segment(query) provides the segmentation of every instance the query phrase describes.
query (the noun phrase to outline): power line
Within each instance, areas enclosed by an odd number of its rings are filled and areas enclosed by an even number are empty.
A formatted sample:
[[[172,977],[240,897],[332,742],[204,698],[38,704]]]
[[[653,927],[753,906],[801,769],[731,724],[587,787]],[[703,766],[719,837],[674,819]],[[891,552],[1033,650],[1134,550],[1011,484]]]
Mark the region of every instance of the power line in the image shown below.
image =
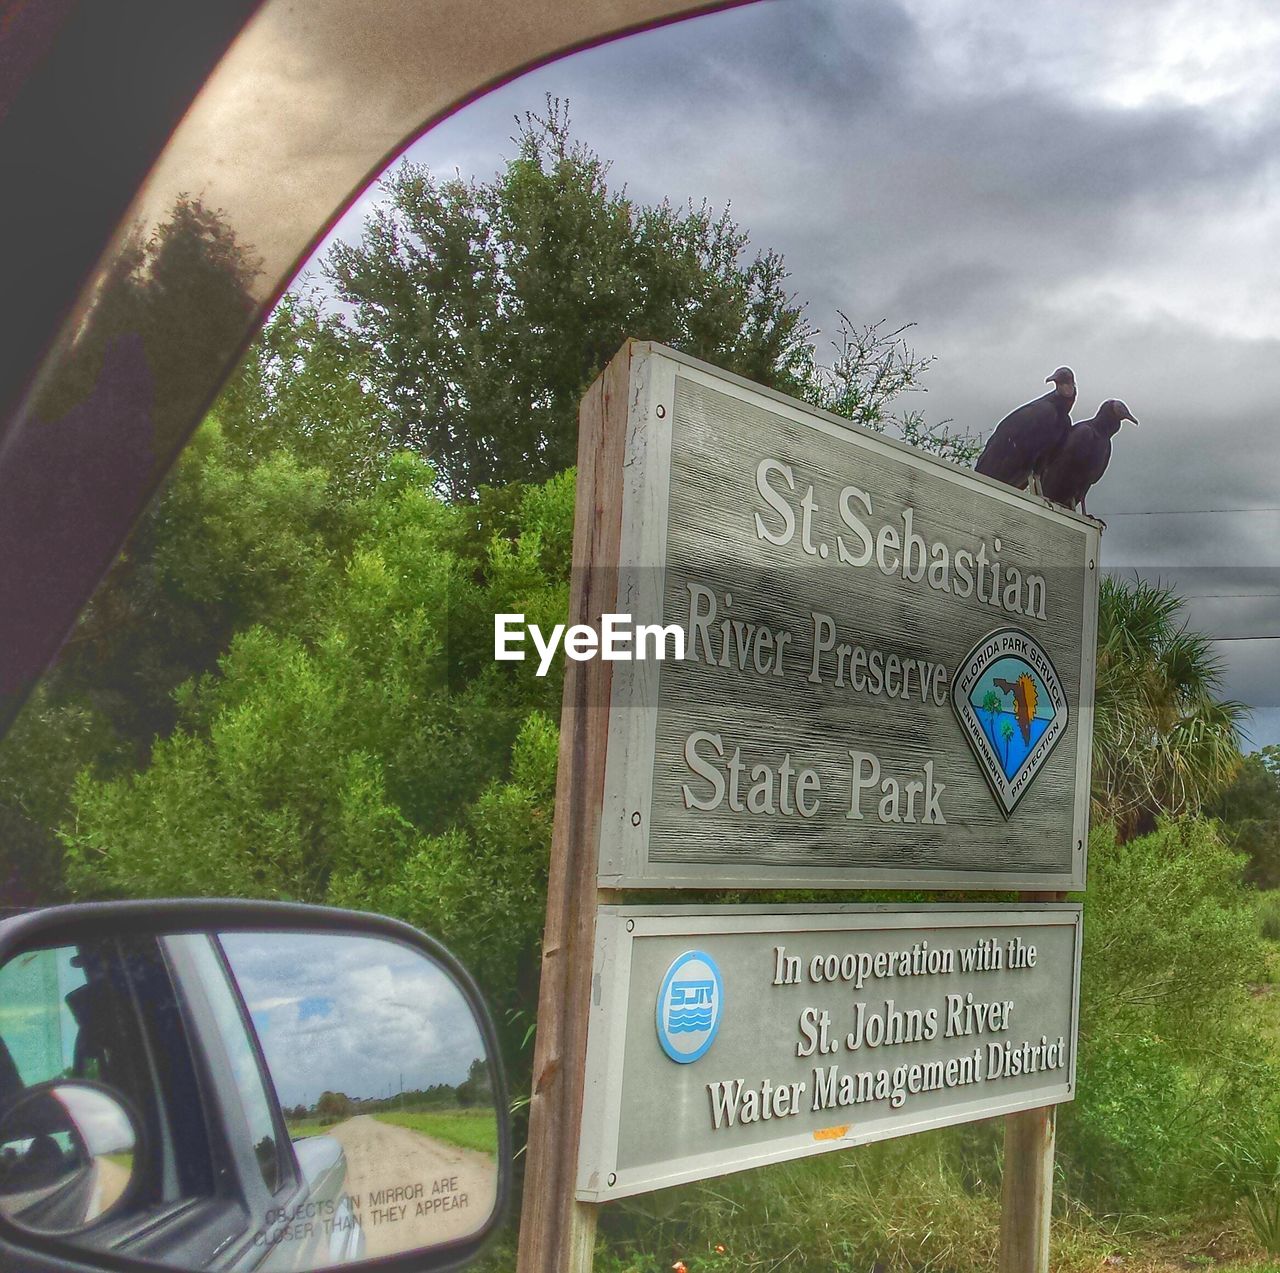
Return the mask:
[[[1232,592],[1210,593],[1190,593],[1180,594],[1183,600],[1230,598],[1280,598],[1280,591],[1270,591],[1268,592]]]
[[[1149,516],[1194,516],[1228,514],[1261,513],[1280,513],[1280,506],[1252,506],[1248,507],[1196,509],[1180,509],[1113,511],[1106,514],[1107,518]]]

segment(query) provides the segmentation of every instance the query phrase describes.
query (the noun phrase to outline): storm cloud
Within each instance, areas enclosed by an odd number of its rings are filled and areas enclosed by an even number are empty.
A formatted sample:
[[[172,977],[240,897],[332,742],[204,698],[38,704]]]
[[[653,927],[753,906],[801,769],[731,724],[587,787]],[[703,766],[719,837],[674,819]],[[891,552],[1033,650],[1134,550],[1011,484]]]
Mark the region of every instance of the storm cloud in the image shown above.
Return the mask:
[[[611,180],[644,201],[707,199],[731,209],[757,245],[782,251],[814,327],[829,333],[840,308],[858,322],[913,323],[912,344],[937,359],[918,404],[931,417],[983,435],[1011,408],[1042,392],[1045,375],[1063,362],[1075,368],[1083,417],[1109,397],[1123,397],[1143,424],[1123,431],[1089,510],[1107,520],[1104,566],[1175,584],[1190,595],[1189,622],[1224,638],[1228,694],[1254,706],[1253,741],[1280,741],[1275,641],[1238,638],[1280,636],[1280,513],[1201,510],[1269,509],[1278,505],[1280,342],[1280,16],[1261,0],[1219,4],[1064,2],[1028,6],[1007,0],[940,6],[926,0],[769,0],[608,44],[541,69],[477,102],[421,139],[409,153],[439,171],[488,176],[512,150],[513,115],[541,109],[546,93],[569,99],[575,132],[613,162]],[[372,191],[337,230],[350,237],[376,194]]]

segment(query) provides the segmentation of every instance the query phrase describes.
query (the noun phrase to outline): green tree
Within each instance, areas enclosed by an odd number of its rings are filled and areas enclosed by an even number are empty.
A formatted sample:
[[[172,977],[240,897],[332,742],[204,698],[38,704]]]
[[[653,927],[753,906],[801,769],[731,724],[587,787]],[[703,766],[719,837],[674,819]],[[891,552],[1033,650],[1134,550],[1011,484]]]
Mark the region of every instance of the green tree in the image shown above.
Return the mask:
[[[369,492],[382,477],[387,463],[401,447],[393,443],[394,429],[390,408],[372,388],[370,351],[314,293],[295,291],[283,296],[219,398],[217,413],[230,450],[243,467],[284,452],[303,467],[323,470],[332,489],[345,500]]]
[[[174,693],[184,682],[213,672],[235,633],[258,623],[302,625],[329,574],[350,552],[368,504],[362,500],[383,478],[390,459],[380,448],[387,434],[377,426],[378,401],[368,391],[363,348],[308,298],[290,296],[277,308],[204,425],[185,451],[77,624],[76,629],[0,747],[0,889],[15,902],[52,901],[61,894],[60,846],[54,831],[68,814],[73,773],[89,765],[103,778],[145,765],[156,737],[166,737],[179,717]],[[104,342],[135,309],[149,315],[147,328],[163,328],[164,300],[150,296],[149,263],[167,277],[166,259],[194,236],[210,239],[209,305],[233,308],[246,271],[215,220],[197,205],[186,206],[178,226],[158,233],[149,253],[138,245],[140,278],[116,292],[95,316],[66,378],[49,391],[66,406],[89,382]]]
[[[106,719],[84,702],[58,700],[46,682],[38,685],[0,748],[0,894],[10,906],[33,906],[63,899],[61,853],[56,830],[68,812],[69,795],[78,772],[92,764],[101,772],[118,772],[129,767],[133,757],[129,748],[124,747]]]
[[[1154,833],[1121,840],[1110,825],[1097,828],[1090,838],[1080,995],[1081,1015],[1077,1099],[1062,1108],[1059,1143],[1062,1163],[1074,1187],[1091,1203],[1166,1213],[1202,1203],[1207,1192],[1231,1194],[1234,1169],[1223,1170],[1223,1146],[1268,1141],[1271,1163],[1280,1161],[1280,1071],[1259,1030],[1247,987],[1262,975],[1263,957],[1252,890],[1241,884],[1241,859],[1227,849],[1212,822],[1190,818],[1162,823]]]
[[[1105,578],[1100,592],[1092,793],[1095,814],[1116,824],[1122,837],[1153,828],[1158,815],[1195,814],[1232,780],[1240,763],[1240,723],[1246,709],[1238,702],[1221,699],[1222,663],[1213,655],[1210,638],[1187,630],[1180,620],[1183,603],[1173,590],[1139,581],[1132,585]]]
[[[628,336],[664,341],[757,380],[794,390],[801,385],[810,355],[801,307],[788,299],[782,257],[766,251],[744,262],[747,237],[728,216],[702,207],[642,206],[607,187],[608,163],[570,135],[567,108],[549,99],[545,116],[527,114],[513,139],[517,154],[492,181],[439,180],[424,167],[406,161],[381,182],[386,201],[373,215],[358,245],[336,244],[326,267],[373,353],[370,373],[394,417],[395,441],[428,455],[451,495],[473,497],[480,486],[543,478],[575,462],[577,406],[585,389]]]
[[[166,463],[176,433],[199,407],[203,378],[191,374],[191,351],[236,340],[251,309],[258,263],[217,212],[183,194],[153,234],[133,233],[114,272],[95,297],[55,378],[41,388],[37,409],[49,427],[33,432],[9,459],[44,471],[63,452],[77,451],[99,457],[105,483],[126,493],[149,480],[144,468]],[[59,894],[58,854],[53,830],[67,808],[67,770],[92,762],[109,769],[142,761],[160,720],[172,717],[171,694],[209,652],[201,626],[180,619],[162,580],[145,563],[148,529],[161,522],[168,502],[163,494],[152,506],[131,546],[112,568],[52,671],[34,692],[0,749],[0,891],[10,901],[51,901]],[[91,397],[102,392],[130,394],[123,427],[104,445],[96,413],[78,409]],[[203,329],[202,341],[192,341],[190,312]],[[179,299],[184,322],[172,319]]]
[[[975,434],[954,432],[948,420],[929,425],[922,411],[908,407],[903,399],[926,390],[922,380],[935,358],[918,356],[905,338],[913,323],[891,329],[886,320],[857,325],[843,311],[839,311],[836,335],[831,344],[836,356],[828,366],[815,360],[799,392],[811,404],[841,416],[877,433],[896,431],[909,445],[941,456],[968,468],[980,453],[982,442]]]
[[[59,847],[54,830],[66,816],[74,772],[90,765],[105,778],[146,764],[154,742],[170,733],[180,715],[175,691],[194,678],[213,672],[235,633],[258,623],[284,623],[300,631],[323,618],[314,608],[337,559],[350,547],[363,506],[345,499],[323,470],[304,467],[285,449],[246,463],[215,417],[203,426],[66,644],[57,663],[27,703],[0,751],[0,878],[9,873],[9,896],[44,902],[58,895]]]
[[[989,722],[989,735],[994,744],[996,728],[995,724],[997,715],[1000,711],[1002,706],[1000,696],[993,690],[988,690],[983,697],[982,704],[982,710],[987,713]]]
[[[607,184],[608,162],[570,135],[568,108],[549,98],[545,115],[527,114],[517,128],[515,157],[490,181],[439,179],[424,167],[405,161],[380,183],[386,201],[373,213],[358,244],[336,244],[325,266],[369,350],[369,375],[390,416],[391,445],[412,447],[430,459],[451,496],[474,498],[482,487],[542,479],[575,463],[577,407],[586,388],[628,337],[657,340],[880,430],[896,422],[913,442],[965,458],[946,431],[930,429],[917,412],[895,420],[889,404],[919,384],[928,364],[882,323],[859,329],[842,316],[833,365],[819,366],[802,306],[787,292],[785,260],[773,250],[748,255],[749,236],[724,212],[715,215],[707,204],[642,206]]]
[[[316,1112],[319,1116],[336,1121],[350,1117],[354,1111],[354,1104],[346,1094],[326,1090],[319,1098],[316,1105]]]
[[[1234,849],[1246,856],[1245,878],[1261,889],[1280,889],[1280,746],[1272,745],[1246,756],[1233,782],[1206,807],[1206,813],[1221,820],[1225,837]]]
[[[1006,720],[1001,724],[1000,734],[1004,744],[1004,761],[1007,770],[1009,752],[1009,747],[1014,735],[1014,728],[1012,722]]]
[[[470,1063],[467,1078],[456,1087],[456,1099],[460,1105],[469,1106],[480,1104],[492,1104],[493,1098],[491,1078],[488,1063],[482,1058],[476,1058]]]
[[[68,883],[79,896],[219,895],[276,897],[364,906],[401,915],[439,935],[468,962],[502,1007],[530,1009],[554,796],[559,688],[556,677],[537,678],[531,664],[494,664],[491,617],[497,611],[522,611],[544,626],[562,619],[567,606],[567,563],[572,531],[572,473],[524,491],[514,539],[494,534],[480,550],[468,511],[441,500],[429,465],[403,454],[351,515],[366,526],[343,563],[311,578],[305,608],[278,607],[272,619],[235,636],[217,674],[189,682],[178,695],[179,728],[155,744],[146,769],[110,777],[80,774],[64,839]]]

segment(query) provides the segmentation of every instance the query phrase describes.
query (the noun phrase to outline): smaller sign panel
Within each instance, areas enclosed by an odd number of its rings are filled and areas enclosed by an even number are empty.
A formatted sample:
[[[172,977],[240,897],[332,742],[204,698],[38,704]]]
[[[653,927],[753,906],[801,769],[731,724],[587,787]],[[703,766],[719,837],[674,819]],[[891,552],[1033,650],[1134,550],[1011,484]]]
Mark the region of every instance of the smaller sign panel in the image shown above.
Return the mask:
[[[1073,1094],[1078,1010],[1080,906],[1047,904],[1011,910],[965,905],[920,908],[847,906],[665,908],[605,907],[599,912],[577,1197],[598,1202],[801,1156],[1065,1101]]]

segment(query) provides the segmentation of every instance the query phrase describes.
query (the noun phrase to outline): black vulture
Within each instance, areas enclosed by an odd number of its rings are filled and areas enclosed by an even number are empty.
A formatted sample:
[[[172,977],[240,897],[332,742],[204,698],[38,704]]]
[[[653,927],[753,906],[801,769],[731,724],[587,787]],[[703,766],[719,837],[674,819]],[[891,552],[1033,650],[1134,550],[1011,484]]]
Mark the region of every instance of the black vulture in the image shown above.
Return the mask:
[[[1072,509],[1079,505],[1082,512],[1086,512],[1084,505],[1087,492],[1103,475],[1111,458],[1112,439],[1119,430],[1124,419],[1139,424],[1122,401],[1113,399],[1102,403],[1094,418],[1076,423],[1061,446],[1046,462],[1042,476],[1042,489],[1046,498]]]
[[[1014,410],[1001,420],[987,442],[975,466],[976,471],[1019,489],[1026,487],[1033,475],[1039,475],[1044,460],[1064,442],[1071,427],[1070,412],[1076,397],[1074,375],[1070,368],[1060,366],[1045,382],[1054,384],[1054,389],[1045,395]]]

